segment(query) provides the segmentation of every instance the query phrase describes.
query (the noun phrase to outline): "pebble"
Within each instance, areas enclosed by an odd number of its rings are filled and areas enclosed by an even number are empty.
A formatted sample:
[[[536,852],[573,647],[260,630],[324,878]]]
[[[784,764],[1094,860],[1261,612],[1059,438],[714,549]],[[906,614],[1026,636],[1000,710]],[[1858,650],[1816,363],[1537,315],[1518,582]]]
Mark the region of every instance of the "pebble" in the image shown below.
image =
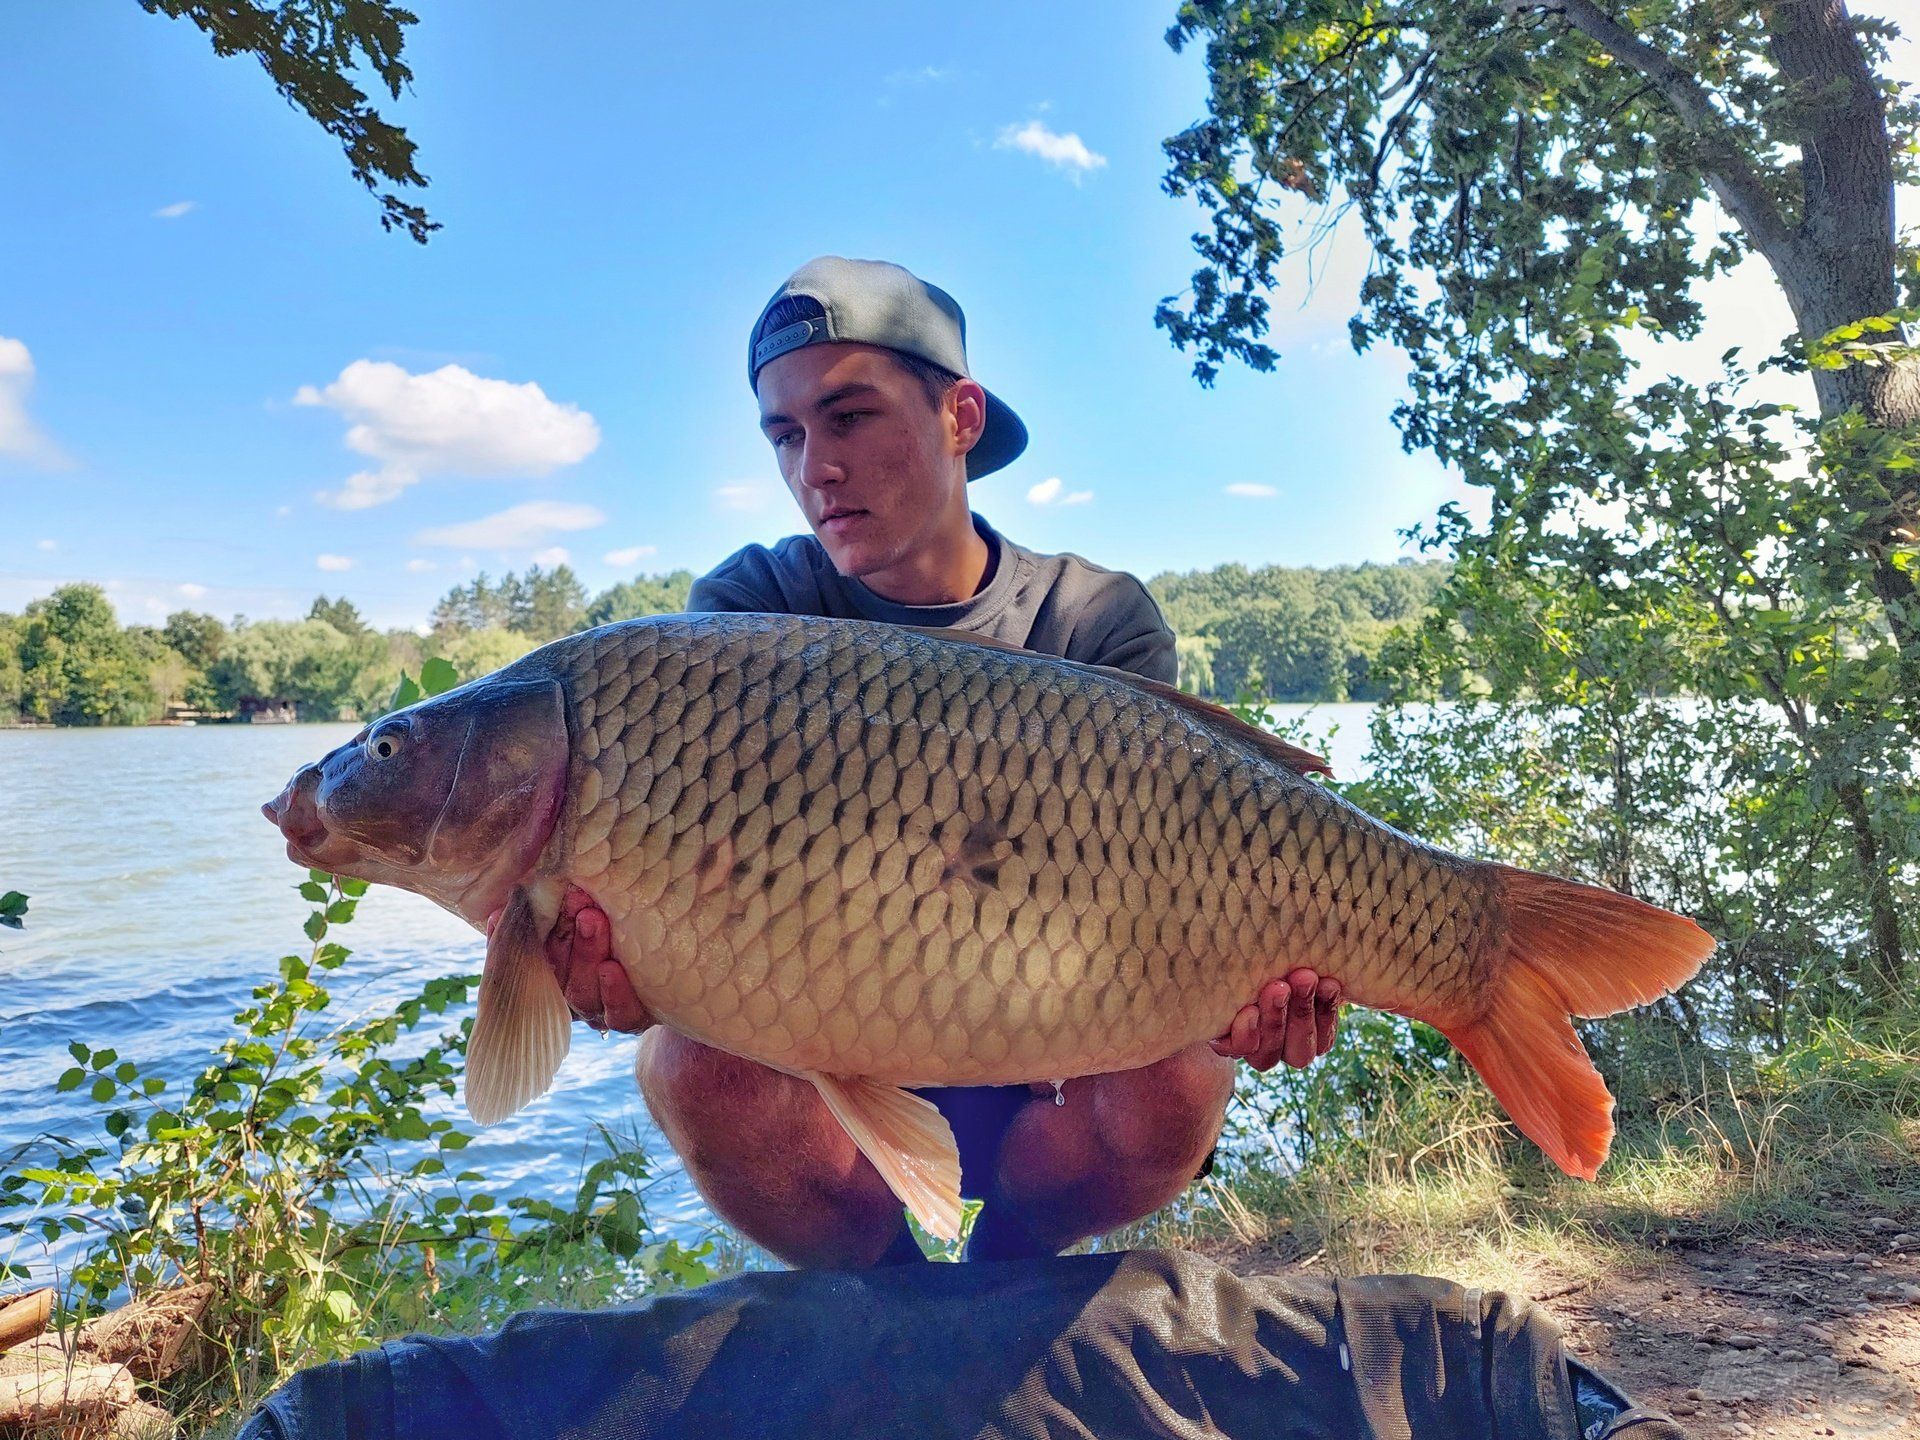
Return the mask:
[[[1862,1341],[1859,1346],[1861,1353],[1869,1355],[1880,1355],[1879,1349],[1870,1342]]]
[[[1687,1399],[1694,1401],[1700,1401],[1707,1398],[1702,1390],[1698,1388],[1690,1388],[1685,1393]]]
[[[1899,1224],[1890,1217],[1880,1216],[1869,1217],[1866,1223],[1870,1230],[1882,1233],[1899,1230]]]
[[[1721,1343],[1738,1350],[1749,1350],[1755,1348],[1758,1343],[1757,1338],[1751,1335],[1737,1332],[1724,1337]]]

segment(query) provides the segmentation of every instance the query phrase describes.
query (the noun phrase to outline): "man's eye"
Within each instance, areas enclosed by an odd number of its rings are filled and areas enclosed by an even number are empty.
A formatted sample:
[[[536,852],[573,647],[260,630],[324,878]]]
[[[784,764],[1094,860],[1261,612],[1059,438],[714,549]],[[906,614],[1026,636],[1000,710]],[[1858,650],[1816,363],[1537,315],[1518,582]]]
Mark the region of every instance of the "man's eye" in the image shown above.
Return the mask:
[[[792,442],[796,441],[799,437],[797,432],[788,431],[779,433],[773,437],[771,442],[775,449],[785,448]]]

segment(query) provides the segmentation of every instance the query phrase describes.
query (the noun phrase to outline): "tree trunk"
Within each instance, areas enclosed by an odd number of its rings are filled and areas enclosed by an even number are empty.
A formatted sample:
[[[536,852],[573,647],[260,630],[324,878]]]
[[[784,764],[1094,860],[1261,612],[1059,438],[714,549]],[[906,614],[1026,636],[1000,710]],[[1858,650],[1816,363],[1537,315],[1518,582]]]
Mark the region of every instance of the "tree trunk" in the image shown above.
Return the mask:
[[[1764,10],[1775,62],[1793,90],[1804,196],[1803,217],[1787,247],[1767,255],[1792,305],[1801,336],[1811,342],[1834,329],[1896,309],[1896,244],[1892,155],[1885,106],[1842,0],[1776,0]],[[1920,601],[1912,576],[1893,565],[1893,552],[1920,536],[1920,487],[1909,472],[1860,471],[1844,478],[1850,492],[1841,496],[1861,519],[1857,544],[1871,566],[1872,585],[1902,656],[1903,689],[1908,706],[1920,703]],[[1830,420],[1856,407],[1869,425],[1887,431],[1920,422],[1920,364],[1910,360],[1883,366],[1860,365],[1812,372],[1821,416]],[[1834,97],[1815,108],[1808,98],[1816,94]]]
[[[1892,891],[1891,880],[1864,792],[1857,780],[1839,788],[1838,799],[1852,831],[1857,864],[1867,886],[1869,927],[1873,952],[1873,986],[1882,1000],[1896,997],[1904,988],[1904,965],[1898,906]]]

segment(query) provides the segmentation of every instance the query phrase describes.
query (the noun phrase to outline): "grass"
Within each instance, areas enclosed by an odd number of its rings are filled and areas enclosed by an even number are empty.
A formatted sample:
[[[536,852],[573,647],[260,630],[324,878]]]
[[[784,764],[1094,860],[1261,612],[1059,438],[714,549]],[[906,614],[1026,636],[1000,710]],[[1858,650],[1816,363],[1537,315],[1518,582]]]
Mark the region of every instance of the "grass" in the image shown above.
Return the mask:
[[[1121,1243],[1182,1246],[1222,1254],[1264,1251],[1339,1273],[1402,1271],[1449,1274],[1468,1282],[1518,1290],[1543,1272],[1585,1279],[1673,1241],[1839,1233],[1867,1214],[1920,1217],[1920,1006],[1899,1014],[1853,1024],[1824,1021],[1783,1054],[1765,1056],[1687,1044],[1644,1022],[1615,1022],[1611,1057],[1600,1061],[1619,1102],[1614,1150],[1596,1183],[1566,1178],[1512,1130],[1478,1078],[1399,1057],[1374,1064],[1371,1106],[1359,1114],[1332,1078],[1273,1076],[1235,1103],[1242,1111],[1283,1108],[1322,1137],[1292,1164],[1269,1146],[1244,1147],[1179,1206],[1114,1239]]]

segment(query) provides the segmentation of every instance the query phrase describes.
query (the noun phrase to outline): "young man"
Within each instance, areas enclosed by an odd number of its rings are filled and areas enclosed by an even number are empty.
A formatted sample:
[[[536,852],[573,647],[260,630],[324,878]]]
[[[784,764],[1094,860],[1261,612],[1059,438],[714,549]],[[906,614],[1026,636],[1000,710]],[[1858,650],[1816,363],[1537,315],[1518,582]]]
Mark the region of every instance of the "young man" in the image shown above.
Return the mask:
[[[796,271],[764,309],[751,334],[749,371],[766,437],[812,533],[741,550],[694,584],[688,609],[817,614],[967,630],[1050,654],[1175,680],[1174,638],[1139,580],[1068,555],[1037,555],[1002,537],[969,509],[967,483],[1016,459],[1027,439],[1018,416],[968,376],[962,311],[945,293],[891,264],[823,257]],[[969,1259],[1046,1255],[1153,1213],[1204,1172],[1232,1090],[1234,1059],[1304,1066],[1331,1047],[1340,986],[1302,968],[1251,995],[1225,1035],[1140,1070],[1068,1080],[1057,1098],[1049,1085],[923,1090],[952,1123],[962,1160],[962,1193],[986,1202],[968,1243]],[[575,1014],[601,1029],[645,1030],[637,1072],[649,1108],[713,1210],[759,1244],[792,1265],[856,1267],[920,1259],[897,1200],[808,1084],[654,1025],[609,954],[606,916],[575,891],[548,951]]]

